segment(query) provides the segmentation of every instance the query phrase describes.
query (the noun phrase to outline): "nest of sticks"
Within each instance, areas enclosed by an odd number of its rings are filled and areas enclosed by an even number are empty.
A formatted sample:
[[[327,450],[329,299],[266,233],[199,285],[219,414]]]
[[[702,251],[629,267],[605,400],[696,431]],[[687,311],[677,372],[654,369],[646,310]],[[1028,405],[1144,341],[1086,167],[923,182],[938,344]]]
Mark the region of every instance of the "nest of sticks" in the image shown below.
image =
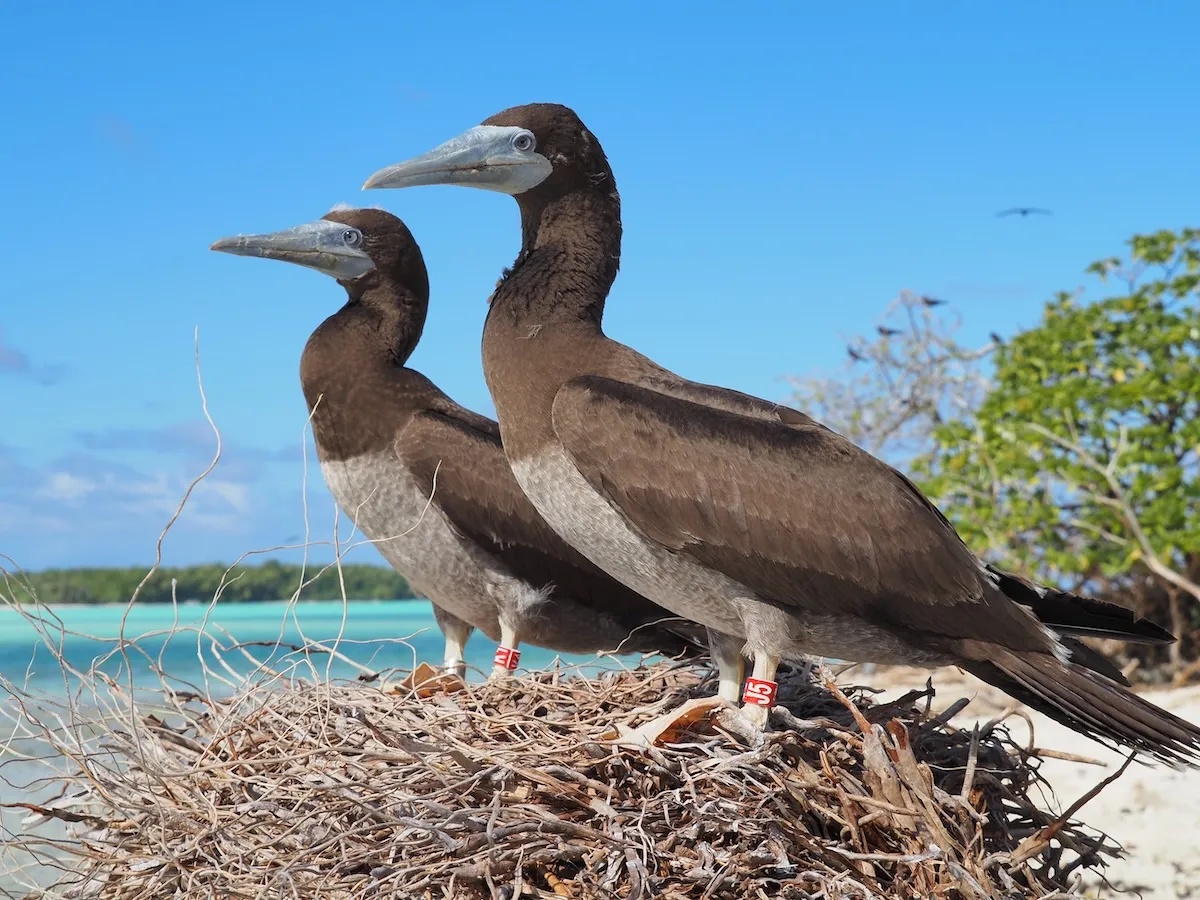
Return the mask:
[[[1071,818],[1046,814],[1036,801],[1039,759],[995,723],[969,732],[946,724],[963,702],[932,716],[930,688],[878,705],[866,689],[816,683],[798,673],[781,674],[780,706],[765,740],[739,733],[740,718],[711,700],[705,669],[660,663],[586,679],[562,669],[469,686],[422,666],[397,685],[304,680],[246,688],[227,701],[169,692],[153,713],[138,704],[94,726],[72,755],[80,770],[58,803],[28,807],[36,815],[68,820],[75,835],[57,848],[74,859],[45,897],[396,898],[552,897],[595,898],[1048,898],[1078,890],[1079,874],[1121,851]]]

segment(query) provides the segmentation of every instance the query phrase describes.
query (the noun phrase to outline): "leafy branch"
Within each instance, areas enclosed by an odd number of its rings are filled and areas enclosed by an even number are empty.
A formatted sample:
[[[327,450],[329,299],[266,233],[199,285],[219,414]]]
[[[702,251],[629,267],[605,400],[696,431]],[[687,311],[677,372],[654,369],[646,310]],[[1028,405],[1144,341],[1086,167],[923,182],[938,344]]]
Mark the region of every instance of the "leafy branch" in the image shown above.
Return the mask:
[[[860,336],[848,342],[846,370],[837,376],[794,379],[796,403],[866,449],[909,472],[946,513],[969,545],[992,561],[1041,581],[1123,602],[1171,627],[1181,640],[1170,652],[1174,672],[1191,671],[1180,662],[1200,654],[1200,228],[1133,236],[1128,261],[1111,256],[1086,270],[1116,293],[1088,300],[1082,290],[1059,292],[1048,302],[1037,326],[974,348],[956,338],[961,320],[939,300],[905,291],[891,304],[869,338]],[[1155,648],[1132,648],[1140,661],[1164,661]]]
[[[1107,464],[1102,464],[1080,442],[1066,439],[1037,423],[1027,423],[1028,429],[1076,456],[1089,469],[1102,477],[1107,488],[1107,493],[1091,490],[1091,496],[1095,501],[1110,507],[1118,512],[1139,548],[1141,561],[1156,575],[1200,600],[1200,585],[1190,579],[1162,561],[1145,532],[1123,486],[1116,476],[1122,456],[1128,449],[1127,427],[1120,424],[1117,445]],[[1128,540],[1096,526],[1094,532],[1105,538],[1121,545],[1128,545]]]

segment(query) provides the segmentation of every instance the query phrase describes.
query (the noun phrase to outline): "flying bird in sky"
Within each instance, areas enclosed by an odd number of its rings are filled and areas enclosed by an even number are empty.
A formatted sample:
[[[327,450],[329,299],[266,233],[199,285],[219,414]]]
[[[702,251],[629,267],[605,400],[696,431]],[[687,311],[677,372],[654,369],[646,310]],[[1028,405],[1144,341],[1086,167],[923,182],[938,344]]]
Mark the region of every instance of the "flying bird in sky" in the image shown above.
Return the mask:
[[[996,217],[1003,217],[1013,215],[1018,215],[1026,217],[1032,214],[1053,215],[1053,212],[1047,209],[1030,207],[1016,207],[997,212]]]

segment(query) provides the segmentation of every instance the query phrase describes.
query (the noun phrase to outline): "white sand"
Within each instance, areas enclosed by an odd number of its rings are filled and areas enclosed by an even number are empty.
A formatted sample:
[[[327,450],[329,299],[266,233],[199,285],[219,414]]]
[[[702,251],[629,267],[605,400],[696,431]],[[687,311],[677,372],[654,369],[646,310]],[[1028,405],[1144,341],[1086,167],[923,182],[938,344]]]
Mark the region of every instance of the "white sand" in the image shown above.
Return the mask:
[[[1163,766],[1149,767],[1135,761],[1122,776],[1089,802],[1075,817],[1095,828],[1104,831],[1125,848],[1127,858],[1111,863],[1105,873],[1112,888],[1092,878],[1085,881],[1088,896],[1106,898],[1122,896],[1117,890],[1138,892],[1147,900],[1200,896],[1200,771],[1173,771]],[[1056,798],[1047,798],[1048,808],[1060,813],[1119,767],[1124,757],[1032,711],[1036,746],[1102,760],[1107,766],[1103,767],[1051,759],[1044,762],[1042,772],[1053,787]],[[986,721],[1013,703],[1003,693],[951,668],[937,671],[893,669],[860,675],[854,670],[841,679],[888,687],[888,698],[898,689],[922,687],[931,673],[937,694],[933,708],[941,709],[963,696],[975,699],[953,722],[961,727],[970,727],[973,721]],[[1148,699],[1189,721],[1200,723],[1200,686],[1142,692]],[[1019,717],[1007,721],[1015,741],[1028,738],[1028,725]]]

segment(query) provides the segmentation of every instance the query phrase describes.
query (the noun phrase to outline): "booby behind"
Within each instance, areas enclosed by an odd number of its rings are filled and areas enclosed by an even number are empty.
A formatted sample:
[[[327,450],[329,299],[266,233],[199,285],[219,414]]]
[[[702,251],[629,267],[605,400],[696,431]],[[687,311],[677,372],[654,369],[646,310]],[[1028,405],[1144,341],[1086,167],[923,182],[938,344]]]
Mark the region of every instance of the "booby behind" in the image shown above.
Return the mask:
[[[1117,669],[1074,637],[1098,633],[1133,641],[1169,642],[1170,635],[1119,607],[1025,583],[981,563],[932,503],[903,475],[801,412],[737,392],[684,379],[603,334],[602,316],[620,258],[620,200],[611,168],[598,140],[573,111],[557,104],[533,104],[503,111],[433,151],[376,172],[363,186],[381,188],[454,183],[511,194],[521,210],[522,245],[517,259],[493,293],[483,339],[484,371],[496,408],[507,457],[523,489],[546,520],[573,546],[625,584],[708,629],[726,698],[741,684],[740,654],[752,655],[755,667],[743,693],[745,715],[764,725],[780,660],[819,655],[859,661],[962,667],[1082,733],[1150,753],[1164,761],[1195,764],[1200,755],[1200,730],[1130,692]]]
[[[496,423],[456,404],[425,377],[405,364],[421,337],[428,309],[429,281],[421,250],[403,222],[384,210],[337,208],[320,220],[271,233],[226,238],[213,243],[211,250],[291,262],[333,277],[346,290],[346,304],[313,332],[301,356],[301,379],[324,479],[341,509],[418,592],[430,599],[446,641],[445,666],[463,674],[463,648],[474,626],[499,643],[493,674],[506,675],[516,668],[521,642],[565,652],[658,651],[672,656],[690,652],[702,643],[702,632],[611,579],[558,538],[523,495],[504,459]]]

